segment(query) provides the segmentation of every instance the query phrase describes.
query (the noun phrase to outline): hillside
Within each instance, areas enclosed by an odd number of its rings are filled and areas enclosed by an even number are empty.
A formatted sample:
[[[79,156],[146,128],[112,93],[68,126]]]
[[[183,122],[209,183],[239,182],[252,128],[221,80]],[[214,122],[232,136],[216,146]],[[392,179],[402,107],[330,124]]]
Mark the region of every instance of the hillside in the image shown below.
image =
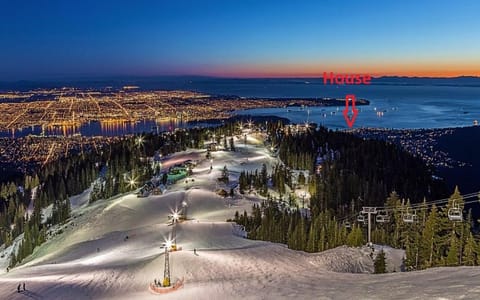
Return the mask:
[[[430,269],[426,271],[403,273],[399,272],[403,251],[387,248],[387,264],[398,272],[381,275],[367,274],[374,268],[368,249],[341,247],[314,254],[291,250],[283,245],[242,238],[227,220],[237,211],[250,210],[253,203],[259,203],[258,197],[236,195],[233,199],[220,197],[214,191],[218,187],[215,178],[219,177],[224,164],[229,168],[233,183],[237,180],[239,171],[244,169],[257,170],[264,162],[269,169],[276,161],[252,134],[246,147],[239,143],[237,152],[214,152],[213,172],[210,172],[210,161],[203,159],[204,151],[181,152],[169,158],[164,165],[188,159],[201,159],[192,176],[195,181],[187,189],[183,182],[172,185],[164,195],[139,198],[130,194],[88,205],[84,199],[75,198],[72,220],[62,227],[63,231],[35,250],[34,254],[22,265],[0,276],[0,299],[239,299],[347,299],[422,299],[427,298],[450,299],[480,297],[478,282],[480,268],[472,267]],[[164,263],[164,252],[162,244],[173,228],[167,224],[168,216],[183,201],[188,202],[188,219],[177,226],[177,243],[183,249],[170,254],[172,278],[184,278],[185,286],[166,297],[149,293],[148,283],[163,277]],[[17,284],[26,282],[27,291],[20,294],[16,293]],[[87,192],[81,197],[89,197]]]

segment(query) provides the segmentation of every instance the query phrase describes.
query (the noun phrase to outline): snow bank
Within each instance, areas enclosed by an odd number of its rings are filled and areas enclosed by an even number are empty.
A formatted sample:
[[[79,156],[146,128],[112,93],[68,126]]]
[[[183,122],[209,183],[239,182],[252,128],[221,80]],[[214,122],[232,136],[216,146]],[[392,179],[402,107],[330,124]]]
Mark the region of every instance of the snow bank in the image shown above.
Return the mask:
[[[374,245],[375,250],[374,251],[369,247],[352,247],[342,246],[316,254],[312,260],[312,263],[321,265],[330,271],[346,273],[374,273],[374,260],[379,251],[383,249],[386,255],[387,270],[390,272],[399,272],[402,268],[402,259],[404,254],[404,250],[395,249],[387,246]]]

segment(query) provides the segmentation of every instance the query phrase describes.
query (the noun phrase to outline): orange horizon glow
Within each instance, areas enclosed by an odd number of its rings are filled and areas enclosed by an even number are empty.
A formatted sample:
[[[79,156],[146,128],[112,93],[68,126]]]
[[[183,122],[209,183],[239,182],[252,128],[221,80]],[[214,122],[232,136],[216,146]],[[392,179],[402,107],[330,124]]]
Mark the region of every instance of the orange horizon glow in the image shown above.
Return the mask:
[[[423,77],[444,77],[473,76],[480,77],[480,60],[473,62],[422,62],[396,62],[385,64],[374,62],[368,64],[348,63],[339,64],[337,63],[315,63],[309,64],[305,63],[293,64],[244,64],[220,66],[204,66],[198,70],[203,75],[219,77],[256,78],[296,78],[323,77],[324,72],[333,72],[337,74],[368,74],[373,77],[390,76]]]

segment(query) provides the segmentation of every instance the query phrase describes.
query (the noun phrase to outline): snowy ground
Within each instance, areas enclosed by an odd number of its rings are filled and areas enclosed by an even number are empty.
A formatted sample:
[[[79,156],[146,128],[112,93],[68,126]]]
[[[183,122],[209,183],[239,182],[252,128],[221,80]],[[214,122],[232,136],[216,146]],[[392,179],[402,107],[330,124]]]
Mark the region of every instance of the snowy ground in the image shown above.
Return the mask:
[[[364,274],[372,270],[373,264],[367,248],[352,248],[342,247],[315,254],[289,250],[283,245],[245,239],[235,234],[233,225],[224,221],[237,211],[249,210],[257,198],[237,196],[233,199],[224,199],[213,193],[219,186],[215,181],[225,164],[231,171],[231,179],[235,179],[239,171],[246,169],[253,170],[266,163],[269,167],[276,162],[261,145],[260,140],[250,135],[248,146],[237,143],[238,152],[214,152],[213,169],[210,173],[210,161],[204,160],[205,152],[187,151],[171,156],[170,160],[196,159],[201,161],[191,177],[195,180],[186,187],[184,180],[169,188],[167,194],[143,198],[127,195],[87,206],[88,192],[72,199],[74,214],[71,222],[63,226],[64,233],[56,236],[37,249],[23,265],[0,275],[0,299],[210,299],[462,299],[478,299],[480,295],[480,268],[472,267],[430,269],[426,271],[380,275]],[[185,277],[185,287],[168,295],[153,295],[148,290],[148,284],[155,278],[159,279],[163,277],[164,259],[162,244],[173,228],[167,224],[167,216],[185,200],[188,204],[188,220],[177,226],[177,242],[184,249],[170,254],[172,277]],[[390,266],[395,265],[397,272],[403,253],[399,250],[385,248]],[[15,289],[20,282],[26,282],[27,292],[18,294]],[[192,252],[193,248],[197,249],[197,256]]]

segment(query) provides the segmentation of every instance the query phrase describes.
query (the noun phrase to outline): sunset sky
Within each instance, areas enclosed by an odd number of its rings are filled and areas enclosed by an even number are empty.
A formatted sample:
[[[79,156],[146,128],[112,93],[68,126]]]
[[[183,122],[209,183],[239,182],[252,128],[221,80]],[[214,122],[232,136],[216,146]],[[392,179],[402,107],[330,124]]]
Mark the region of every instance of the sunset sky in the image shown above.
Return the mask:
[[[136,1],[98,0],[67,1],[53,0],[49,1],[4,1],[0,13],[1,22],[0,31],[0,80],[8,80],[115,76],[194,75],[230,77],[300,77],[321,76],[323,72],[366,73],[373,75],[439,76],[480,75],[480,1],[412,1],[333,1],[260,1],[256,0],[184,1]]]

